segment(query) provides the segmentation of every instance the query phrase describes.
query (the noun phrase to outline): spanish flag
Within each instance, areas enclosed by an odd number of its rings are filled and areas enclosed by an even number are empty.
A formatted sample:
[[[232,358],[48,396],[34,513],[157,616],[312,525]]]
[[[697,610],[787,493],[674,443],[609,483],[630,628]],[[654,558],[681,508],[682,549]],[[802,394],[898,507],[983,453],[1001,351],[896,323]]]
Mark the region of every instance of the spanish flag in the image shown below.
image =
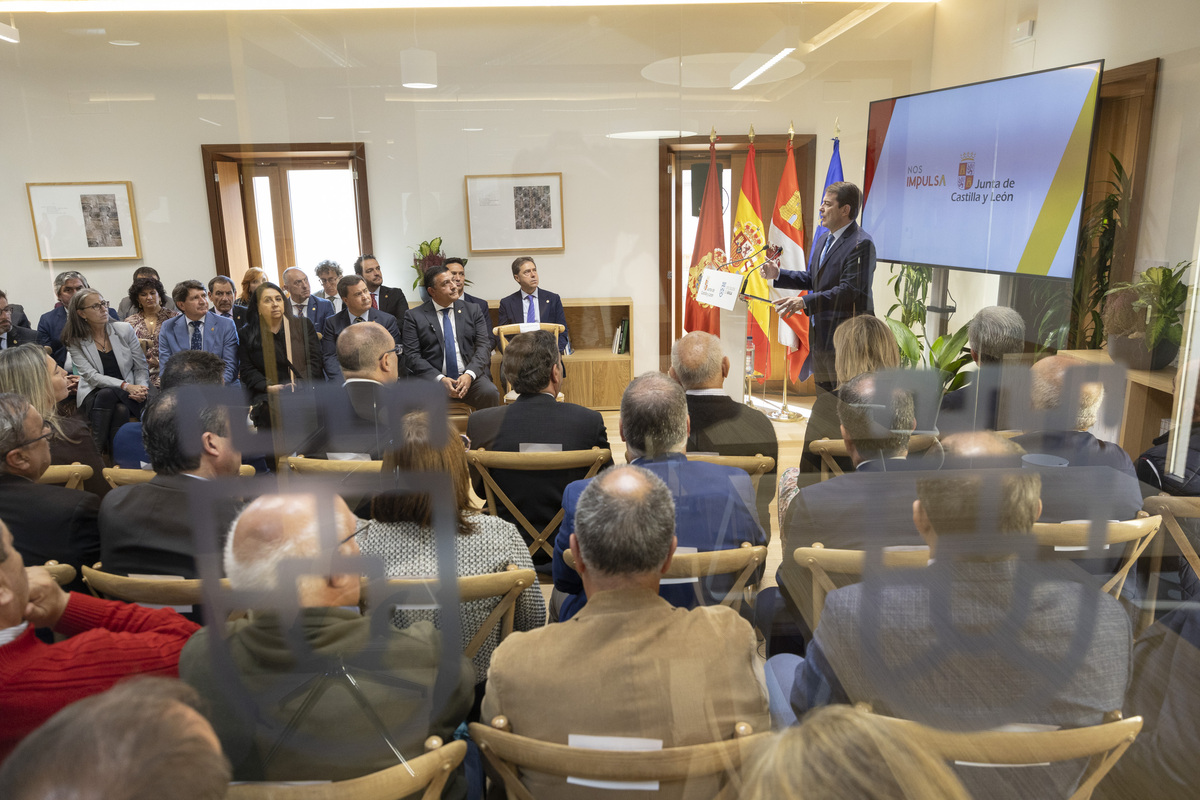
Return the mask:
[[[723,269],[727,261],[723,225],[719,183],[715,152],[715,140],[710,145],[710,163],[701,204],[697,233],[688,276],[688,288],[684,312],[684,327],[687,332],[703,331],[720,336],[720,309],[711,305],[699,302],[697,295],[702,273],[705,269]]]
[[[764,261],[765,239],[755,161],[755,146],[750,142],[733,224],[732,255],[738,262],[738,271],[746,276],[744,291],[746,295],[769,298],[770,288],[758,269]],[[771,368],[769,333],[772,305],[764,300],[748,299],[748,329],[754,345],[754,370],[760,381],[765,381],[770,374]]]

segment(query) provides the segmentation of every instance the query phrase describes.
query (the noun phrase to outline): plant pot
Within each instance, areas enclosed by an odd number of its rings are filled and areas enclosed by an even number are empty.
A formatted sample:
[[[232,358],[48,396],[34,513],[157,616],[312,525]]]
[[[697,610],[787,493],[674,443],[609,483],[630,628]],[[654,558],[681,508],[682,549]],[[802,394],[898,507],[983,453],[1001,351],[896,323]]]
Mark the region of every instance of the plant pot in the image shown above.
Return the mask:
[[[1153,351],[1147,350],[1145,338],[1132,338],[1123,336],[1109,335],[1106,349],[1114,362],[1124,364],[1128,369],[1147,370],[1156,370],[1163,369],[1173,361],[1179,351],[1179,345],[1168,341],[1161,341]]]

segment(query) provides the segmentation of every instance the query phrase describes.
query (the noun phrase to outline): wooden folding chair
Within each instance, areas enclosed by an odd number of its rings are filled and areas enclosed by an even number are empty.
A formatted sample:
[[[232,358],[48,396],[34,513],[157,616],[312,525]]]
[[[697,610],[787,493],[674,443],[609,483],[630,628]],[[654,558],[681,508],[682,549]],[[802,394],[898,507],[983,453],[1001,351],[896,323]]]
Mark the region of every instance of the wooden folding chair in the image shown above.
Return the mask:
[[[448,779],[462,761],[467,751],[467,742],[462,740],[444,744],[439,737],[434,736],[425,741],[426,753],[401,764],[356,778],[326,783],[307,784],[265,783],[247,783],[231,785],[227,795],[228,800],[393,800],[423,791],[421,800],[433,800],[440,797]]]
[[[815,630],[820,618],[827,594],[840,586],[855,582],[862,575],[867,556],[866,551],[828,549],[818,542],[810,547],[799,547],[794,552],[793,557],[799,565],[809,570],[812,575],[812,600],[813,616],[811,627]],[[887,549],[883,550],[883,565],[888,568],[923,568],[928,566],[930,555],[927,547]],[[841,582],[835,583],[833,575],[843,576]]]
[[[51,465],[36,482],[42,484],[63,485],[68,489],[83,490],[83,482],[92,478],[94,471],[92,467],[74,461],[71,465]]]
[[[1143,516],[1133,520],[1108,523],[1104,543],[1110,547],[1117,545],[1125,545],[1121,566],[1114,575],[1102,586],[1102,590],[1119,599],[1122,589],[1130,570],[1156,535],[1162,522],[1162,516],[1147,516],[1142,512]],[[1075,548],[1086,547],[1090,541],[1090,522],[1076,523],[1034,523],[1033,532],[1040,546]],[[1146,600],[1153,606],[1153,596]]]
[[[726,456],[714,454],[686,453],[688,461],[695,461],[718,464],[736,468],[747,472],[750,477],[756,495],[762,475],[775,470],[775,459],[760,454],[753,456]]]
[[[729,574],[737,576],[733,585],[719,604],[739,610],[746,597],[746,590],[759,566],[765,562],[767,555],[767,546],[753,546],[744,541],[740,547],[732,549],[676,554],[663,577],[665,579],[704,579],[711,576]],[[563,553],[564,562],[572,569],[576,568],[573,551],[568,550]]]
[[[514,734],[506,717],[497,715],[489,725],[469,723],[470,736],[503,780],[509,800],[535,800],[520,778],[519,769],[525,769],[556,776],[605,781],[658,781],[664,783],[676,783],[710,776],[726,778],[716,800],[733,800],[740,790],[740,767],[762,748],[773,735],[769,732],[754,735],[750,725],[739,722],[735,727],[735,738],[726,741],[648,751],[615,751],[586,749],[542,741]]]
[[[61,586],[65,586],[75,580],[77,573],[76,569],[72,565],[66,564],[62,564],[57,561],[52,559],[45,563],[44,568],[49,572],[55,583]]]
[[[343,475],[359,472],[370,473],[379,473],[382,469],[382,461],[376,460],[341,460],[306,458],[302,456],[290,456],[282,459],[287,468],[294,473],[305,475],[328,475],[332,474]]]
[[[502,356],[510,338],[521,333],[522,323],[493,327],[492,332],[497,339]],[[539,323],[538,325],[541,330],[549,332],[554,336],[556,341],[560,333],[565,329],[563,325],[552,323]],[[508,404],[514,402],[518,395],[514,390],[508,390],[502,397],[502,404]],[[561,403],[565,397],[560,391],[555,399]],[[503,370],[501,366],[500,377],[503,385]]]
[[[523,591],[537,582],[536,572],[531,569],[519,569],[514,565],[510,565],[505,571],[480,575],[459,577],[457,581],[460,603],[491,598],[499,598],[499,602],[484,621],[463,652],[467,658],[473,658],[494,629],[499,626],[501,642],[512,632],[514,626],[516,601]],[[386,582],[389,592],[398,591],[417,594],[424,597],[430,595],[438,583],[437,579],[389,578]]]
[[[1122,720],[1120,710],[1105,714],[1105,721],[1098,725],[1079,728],[1048,731],[989,731],[970,732],[939,730],[910,721],[887,717],[878,718],[898,736],[916,743],[945,761],[1010,766],[1035,765],[1085,758],[1090,760],[1076,788],[1067,800],[1088,800],[1097,785],[1133,742],[1142,728],[1143,720],[1138,716]]]
[[[531,555],[540,549],[553,555],[553,543],[548,539],[557,529],[564,515],[564,511],[561,507],[546,527],[539,531],[524,515],[498,485],[491,473],[490,469],[502,469],[524,471],[538,471],[589,468],[584,478],[594,477],[603,465],[611,461],[611,450],[594,447],[588,450],[553,452],[502,452],[479,449],[467,451],[468,462],[478,470],[483,479],[488,513],[493,516],[497,515],[497,497],[534,541],[528,547]]]
[[[198,605],[202,603],[202,583],[200,579],[137,578],[102,572],[99,562],[95,567],[82,566],[83,581],[95,596],[142,604],[173,606]],[[221,579],[222,587],[229,588],[228,579]]]
[[[120,486],[146,483],[152,480],[158,473],[151,470],[108,467],[103,469],[102,475],[112,488],[116,488]],[[254,467],[247,465],[241,465],[239,469],[239,477],[253,477],[255,473]]]
[[[1178,520],[1200,518],[1200,497],[1178,497],[1161,494],[1145,498],[1143,509],[1145,513],[1161,516],[1163,527],[1196,574],[1200,577],[1200,557]],[[1154,539],[1150,548],[1150,575],[1147,597],[1154,598],[1157,593],[1165,540],[1160,536]],[[1152,605],[1143,609],[1136,632],[1138,635],[1153,623],[1154,609]]]
[[[838,464],[836,458],[849,458],[844,439],[819,439],[811,442],[809,446],[810,452],[821,457],[821,481],[826,480],[830,477],[843,475],[843,471]],[[909,441],[908,454],[913,455],[923,453],[928,450],[937,442],[937,438],[928,434],[914,434]]]

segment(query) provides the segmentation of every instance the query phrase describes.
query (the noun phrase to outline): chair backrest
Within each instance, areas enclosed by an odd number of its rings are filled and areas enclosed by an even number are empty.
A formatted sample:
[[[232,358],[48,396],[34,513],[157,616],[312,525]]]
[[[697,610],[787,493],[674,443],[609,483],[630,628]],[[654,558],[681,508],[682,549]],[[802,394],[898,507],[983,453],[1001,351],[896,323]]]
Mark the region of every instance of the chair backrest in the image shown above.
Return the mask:
[[[500,351],[503,352],[507,345],[509,339],[517,335],[522,332],[522,327],[528,323],[517,323],[494,327],[492,332],[498,339]],[[557,338],[564,329],[564,325],[553,323],[539,323],[538,326],[541,330],[547,331]]]
[[[39,484],[63,485],[69,489],[83,490],[83,482],[92,478],[94,471],[92,467],[77,462],[67,465],[51,465],[38,480]]]
[[[835,459],[840,458],[848,458],[849,454],[843,439],[821,439],[810,442],[809,451],[821,458],[821,481],[826,480],[830,477],[845,474]],[[938,440],[935,436],[927,434],[915,434],[910,437],[908,451],[910,455],[923,453],[931,448]]]
[[[112,488],[127,485],[146,483],[152,480],[158,474],[151,470],[107,467],[102,470],[102,475]],[[239,477],[253,477],[255,473],[254,467],[242,464],[239,468]]]
[[[814,630],[820,619],[826,595],[837,587],[831,576],[835,574],[857,578],[862,576],[867,555],[866,551],[829,549],[818,543],[810,547],[798,547],[792,556],[800,566],[808,569],[812,574],[812,595],[813,617],[812,626]],[[883,565],[888,568],[922,568],[928,566],[930,554],[927,547],[887,549],[883,550]]]
[[[737,576],[733,585],[720,603],[738,610],[745,597],[745,589],[761,564],[766,563],[767,546],[753,546],[744,541],[739,548],[691,553],[676,553],[662,578],[667,579],[707,578],[716,575],[733,574]],[[576,568],[573,551],[568,550],[563,553],[564,562],[572,569]]]
[[[1107,523],[1105,543],[1110,546],[1121,544],[1125,546],[1121,565],[1114,575],[1103,585],[1102,590],[1119,599],[1121,591],[1130,570],[1154,537],[1162,522],[1162,516],[1143,516],[1133,520]],[[1047,547],[1064,547],[1075,548],[1088,546],[1090,536],[1090,523],[1035,523],[1033,533],[1040,545]]]
[[[343,475],[356,472],[370,472],[377,473],[381,471],[383,462],[378,460],[332,460],[308,458],[301,456],[290,456],[283,459],[288,469],[298,474],[317,475],[339,474]]]
[[[1196,574],[1200,576],[1200,557],[1178,520],[1200,518],[1200,497],[1178,497],[1162,494],[1146,498],[1143,505],[1144,513],[1161,516],[1163,527]],[[1164,545],[1164,536],[1158,536],[1153,539],[1150,550],[1150,578],[1146,596],[1150,598],[1156,598]],[[1154,607],[1147,603],[1142,612],[1134,635],[1138,635],[1153,623]]]
[[[512,733],[507,718],[498,715],[489,725],[469,723],[471,737],[501,777],[510,800],[534,800],[520,779],[518,770],[522,768],[557,776],[606,781],[656,781],[671,783],[724,774],[727,779],[717,799],[736,798],[740,782],[739,771],[743,763],[759,751],[774,734],[768,732],[755,735],[747,723],[737,723],[735,738],[726,741],[648,751],[618,751],[585,749],[537,740]]]
[[[464,650],[466,658],[473,658],[492,631],[499,625],[501,642],[512,632],[515,618],[515,605],[520,593],[537,582],[535,570],[529,569],[519,569],[511,563],[505,571],[481,575],[458,577],[457,583],[461,603],[490,598],[499,598],[499,602],[484,621]],[[399,578],[388,578],[387,583],[388,590],[401,590],[406,592],[418,592],[425,597],[438,583],[437,579]]]
[[[72,565],[66,564],[62,564],[55,560],[50,560],[45,563],[44,567],[50,574],[55,583],[61,586],[65,586],[75,580],[77,573],[76,569]]]
[[[82,566],[83,580],[94,595],[135,603],[175,606],[197,605],[202,603],[202,582],[198,579],[157,579],[122,576],[100,571],[98,563],[96,567]],[[222,585],[228,587],[228,579],[222,579]]]
[[[1103,723],[1087,727],[1047,731],[1005,731],[991,730],[975,732],[939,730],[910,721],[887,717],[879,717],[898,736],[922,746],[935,756],[947,761],[999,765],[1035,765],[1089,758],[1088,766],[1069,800],[1088,800],[1097,785],[1136,738],[1142,727],[1142,717],[1122,719],[1119,710],[1107,714]]]
[[[433,800],[440,797],[448,779],[461,763],[467,752],[467,742],[460,740],[443,745],[439,737],[430,737],[425,744],[427,752],[402,764],[352,779],[317,784],[253,783],[231,785],[226,796],[229,800],[393,800],[423,791],[421,800]]]
[[[774,458],[759,454],[754,456],[726,456],[714,454],[686,453],[688,461],[697,461],[722,465],[740,469],[748,473],[755,491],[757,493],[760,480],[763,475],[775,469],[775,462]]]
[[[550,452],[504,452],[479,449],[468,451],[467,456],[471,465],[475,467],[483,479],[488,514],[497,516],[497,497],[534,541],[529,546],[531,555],[541,549],[549,554],[553,554],[553,544],[548,541],[550,534],[556,531],[564,515],[561,507],[545,528],[538,530],[503,491],[490,473],[490,469],[501,469],[527,471],[538,471],[588,468],[585,478],[594,477],[603,465],[611,461],[611,450],[593,447],[589,450]]]

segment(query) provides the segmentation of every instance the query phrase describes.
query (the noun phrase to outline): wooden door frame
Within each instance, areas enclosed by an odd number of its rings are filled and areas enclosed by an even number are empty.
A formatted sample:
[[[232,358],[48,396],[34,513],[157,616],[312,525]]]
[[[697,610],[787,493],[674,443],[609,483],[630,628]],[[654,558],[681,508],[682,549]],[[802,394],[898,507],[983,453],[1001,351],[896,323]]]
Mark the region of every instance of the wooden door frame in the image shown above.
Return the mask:
[[[213,241],[216,275],[230,276],[215,161],[243,161],[263,159],[295,159],[348,158],[355,176],[355,192],[360,234],[359,253],[369,253],[373,248],[366,167],[365,142],[345,142],[341,143],[285,143],[202,145],[201,150]]]
[[[706,152],[710,144],[708,135],[660,140],[659,149],[659,359],[660,369],[667,369],[672,343],[682,336],[683,302],[674,284],[686,270],[688,265],[679,265],[678,274],[673,276],[672,266],[682,259],[682,243],[680,237],[682,218],[675,215],[672,200],[677,197],[682,185],[681,171],[671,168],[679,153]],[[814,197],[816,161],[816,134],[796,134],[792,137],[798,186],[802,197]],[[754,139],[756,151],[762,153],[785,152],[788,134],[757,134]],[[745,152],[751,140],[748,135],[736,136],[722,136],[716,144],[717,153]],[[764,225],[768,230],[775,197],[760,197],[763,203]],[[810,217],[815,206],[805,209],[805,253],[811,241]],[[676,323],[672,325],[672,310],[674,310]],[[740,174],[735,184],[740,188]]]

